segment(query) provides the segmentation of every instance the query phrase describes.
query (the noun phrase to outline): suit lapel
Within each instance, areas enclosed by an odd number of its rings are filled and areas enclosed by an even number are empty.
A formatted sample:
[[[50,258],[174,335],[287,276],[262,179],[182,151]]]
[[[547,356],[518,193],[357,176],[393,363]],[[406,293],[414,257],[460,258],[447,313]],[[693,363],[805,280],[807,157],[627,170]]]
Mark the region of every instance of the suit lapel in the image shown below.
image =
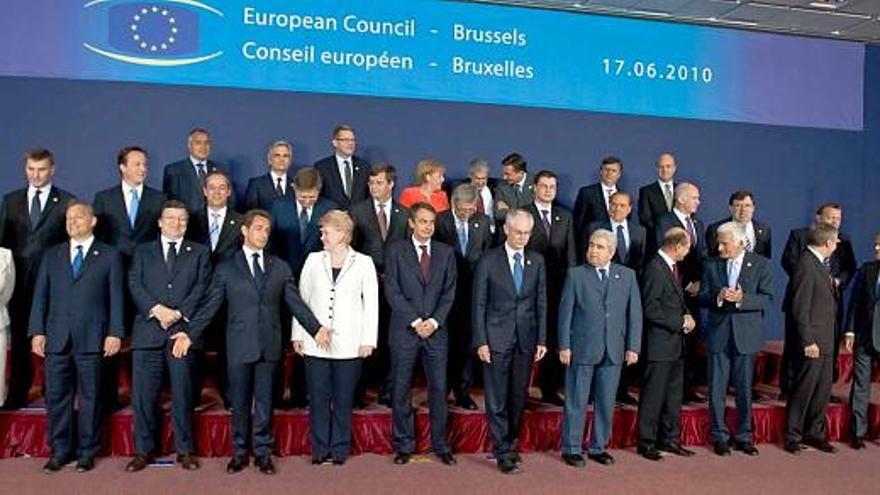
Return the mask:
[[[235,236],[240,227],[234,218],[229,214],[229,210],[227,210],[216,247],[218,248],[230,242],[230,238]],[[210,226],[208,226],[208,233],[210,230]]]
[[[52,210],[56,207],[60,200],[60,196],[54,184],[51,188],[44,207],[40,215],[36,224],[31,227],[32,232],[36,231],[46,220],[50,214]],[[27,192],[25,192],[25,206],[24,210],[26,214],[28,213],[27,197]]]
[[[239,269],[242,273],[249,280],[251,285],[258,294],[260,289],[251,271],[250,264],[250,260],[247,260],[244,250],[240,250],[236,256],[237,264]],[[264,267],[264,273],[268,273],[268,267]]]
[[[505,275],[502,276],[506,282],[512,294],[517,295],[517,292],[511,268],[508,260],[506,248],[502,245],[497,258],[498,262],[497,270],[502,271]],[[524,280],[523,285],[525,285],[525,275]]]
[[[418,276],[418,280],[424,285],[426,285],[420,274],[421,273],[421,269],[418,256],[411,237],[410,237],[406,246],[404,250],[404,257]]]

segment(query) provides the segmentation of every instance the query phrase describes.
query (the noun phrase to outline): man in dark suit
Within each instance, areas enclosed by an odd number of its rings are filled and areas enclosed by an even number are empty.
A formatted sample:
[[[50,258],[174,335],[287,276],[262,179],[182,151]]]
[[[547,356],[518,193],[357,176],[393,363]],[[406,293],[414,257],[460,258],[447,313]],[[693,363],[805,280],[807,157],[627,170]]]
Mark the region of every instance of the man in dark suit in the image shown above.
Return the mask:
[[[335,153],[318,161],[313,165],[320,175],[323,186],[321,193],[322,197],[337,205],[344,210],[348,210],[355,204],[368,198],[368,181],[370,169],[369,163],[354,154],[356,149],[356,140],[354,129],[348,125],[339,125],[333,129],[331,143]]]
[[[546,269],[541,254],[525,250],[534,227],[534,217],[525,210],[510,210],[505,219],[504,231],[506,238],[505,244],[486,252],[478,262],[473,278],[473,346],[483,364],[486,410],[495,459],[499,470],[506,474],[517,472],[522,460],[516,451],[532,366],[546,355],[546,327],[548,307],[546,293]]]
[[[714,256],[718,254],[717,230],[719,226],[733,220],[743,226],[746,232],[746,250],[770,259],[772,255],[772,234],[769,226],[754,219],[755,205],[753,192],[745,190],[738,190],[731,194],[729,201],[731,216],[709,225],[706,230],[706,243],[709,256]]]
[[[281,307],[285,306],[321,346],[329,346],[331,330],[321,326],[306,304],[300,299],[290,267],[281,259],[266,253],[265,248],[269,240],[272,222],[270,215],[262,210],[252,210],[244,215],[240,229],[243,239],[242,251],[218,264],[203,304],[188,326],[190,334],[199,335],[210,322],[225,300],[228,305],[226,335],[229,386],[232,414],[233,456],[227,466],[227,473],[238,473],[248,465],[249,432],[253,431],[253,447],[256,465],[263,474],[275,474],[275,468],[271,458],[274,441],[272,422],[273,383],[276,369],[282,356]]]
[[[588,457],[603,465],[614,464],[614,458],[604,450],[610,439],[616,392],[622,364],[630,366],[637,362],[640,350],[643,319],[640,294],[635,271],[612,262],[617,238],[610,230],[600,229],[590,235],[587,253],[588,265],[580,265],[569,270],[559,308],[559,359],[566,369],[562,443],[562,458],[569,466],[582,467],[586,464],[582,456],[586,410],[592,389],[594,400],[594,411]]]
[[[255,209],[262,209],[270,212],[275,199],[293,195],[289,177],[289,171],[292,161],[292,146],[289,142],[281,140],[272,143],[267,153],[267,159],[270,170],[265,174],[250,178],[247,185],[245,196],[245,206],[246,210]]]
[[[55,171],[54,158],[51,152],[45,149],[33,149],[25,154],[25,170],[28,186],[5,195],[0,210],[0,245],[11,250],[15,267],[16,278],[13,295],[8,305],[11,320],[10,381],[5,409],[16,409],[28,405],[28,394],[33,382],[33,371],[27,334],[36,276],[44,252],[51,246],[64,242],[67,238],[65,231],[65,207],[74,196],[51,183]]]
[[[690,236],[690,249],[684,259],[678,264],[680,272],[680,281],[683,288],[686,302],[699,330],[700,325],[698,296],[702,276],[703,264],[707,256],[704,223],[695,215],[700,203],[699,189],[693,183],[681,182],[675,188],[673,210],[662,215],[656,219],[655,245],[661,245],[666,231],[673,227],[683,228]],[[704,403],[706,399],[695,392],[696,382],[701,379],[699,370],[705,369],[697,353],[699,331],[689,333],[685,340],[687,346],[684,383],[684,402]]]
[[[469,394],[475,381],[477,363],[471,347],[472,336],[471,327],[471,284],[473,271],[480,256],[491,247],[490,217],[476,211],[477,190],[471,184],[461,184],[453,190],[451,201],[453,208],[438,215],[435,239],[454,247],[457,270],[457,286],[455,300],[450,316],[448,327],[452,329],[448,371],[448,382],[455,396],[458,407],[475,411],[478,407]]]
[[[187,324],[194,315],[209,282],[211,269],[209,250],[203,245],[184,240],[188,219],[187,206],[180,201],[171,200],[163,204],[158,222],[161,234],[158,240],[141,244],[136,248],[128,277],[128,286],[137,309],[131,339],[133,376],[132,403],[135,420],[135,457],[125,466],[128,472],[140,471],[152,462],[161,429],[162,419],[158,406],[164,372],[167,368],[172,394],[172,422],[178,463],[186,470],[199,469],[199,462],[194,458],[195,448],[192,425],[193,399],[190,346],[199,346],[200,336],[189,331]]]
[[[103,243],[116,247],[122,255],[124,270],[128,271],[135,246],[140,243],[156,240],[158,233],[157,221],[166,195],[162,192],[149,187],[145,183],[148,172],[148,156],[145,150],[136,146],[121,148],[117,155],[117,164],[123,184],[100,191],[94,197],[93,208],[98,221],[95,231],[96,238]],[[119,384],[120,362],[119,355],[103,361],[102,384],[104,411],[111,412],[119,408]],[[125,328],[130,329],[134,318],[135,312],[127,286],[125,292]]]
[[[764,318],[773,300],[772,272],[768,259],[747,250],[748,235],[741,222],[732,221],[719,225],[716,238],[718,257],[706,261],[699,296],[700,304],[708,310],[705,332],[709,357],[708,377],[712,432],[715,454],[727,457],[731,452],[729,445],[730,434],[726,424],[726,398],[728,386],[732,384],[736,393],[737,425],[734,447],[748,455],[757,455],[752,433],[752,393],[755,357],[763,345]]]
[[[558,308],[567,270],[576,264],[576,245],[574,235],[574,228],[571,213],[554,202],[556,198],[558,178],[552,171],[542,170],[534,176],[534,202],[523,208],[533,216],[533,229],[526,250],[542,254],[545,263],[547,284],[547,300],[548,308]],[[548,359],[541,362],[538,382],[541,390],[542,402],[562,407],[563,403],[557,392],[563,385],[564,370],[557,359]],[[555,354],[557,347],[557,311],[549,310],[547,317],[547,334],[546,345],[550,354]]]
[[[241,250],[241,225],[242,215],[229,207],[229,200],[233,193],[233,185],[228,175],[219,169],[206,174],[203,192],[206,199],[206,207],[190,216],[186,234],[188,240],[208,247],[211,264],[213,268],[222,261],[233,256]],[[221,306],[212,322],[202,333],[202,345],[190,349],[188,353],[190,374],[193,380],[192,390],[194,405],[200,406],[204,372],[206,365],[204,351],[217,353],[216,366],[213,371],[224,404],[228,405],[227,383],[225,357],[225,306]]]
[[[690,235],[681,227],[673,227],[666,232],[657,255],[645,265],[642,278],[642,300],[644,319],[642,356],[646,362],[644,380],[638,411],[638,453],[647,459],[657,461],[662,460],[661,451],[687,457],[695,453],[682,447],[680,441],[679,417],[682,401],[685,348],[684,337],[695,329],[696,323],[687,306],[679,277],[679,264],[690,250]]]
[[[208,172],[215,170],[222,170],[228,174],[229,170],[224,166],[210,159],[212,145],[211,138],[207,130],[199,128],[195,128],[190,131],[187,142],[189,153],[188,158],[166,165],[163,174],[163,190],[169,199],[179,200],[186,204],[191,214],[203,210],[205,203],[203,192],[204,179]],[[233,197],[230,204],[235,205],[235,201]]]
[[[871,382],[873,366],[880,362],[880,313],[877,308],[880,297],[880,285],[877,280],[880,273],[880,231],[874,235],[874,260],[863,264],[856,277],[846,320],[845,348],[853,354],[853,380],[850,404],[852,412],[852,435],[851,444],[854,449],[865,449],[865,440],[869,426],[868,411],[872,386]]]
[[[783,306],[792,316],[797,348],[801,351],[792,353],[794,376],[787,405],[787,416],[785,440],[785,450],[793,454],[799,454],[805,444],[827,453],[833,453],[838,450],[828,442],[825,412],[831,393],[834,348],[840,346],[835,336],[837,296],[832,274],[829,269],[830,258],[838,246],[838,231],[834,226],[820,222],[808,232],[808,245],[795,266]]]
[[[453,247],[432,240],[435,229],[436,212],[428,203],[415,203],[410,210],[409,226],[412,231],[412,238],[397,241],[388,247],[385,264],[385,294],[392,309],[389,332],[392,368],[392,395],[393,441],[396,454],[394,464],[408,464],[416,446],[416,441],[412,400],[412,377],[418,359],[421,354],[427,383],[432,449],[445,465],[456,464],[446,436],[447,414],[447,396],[446,371],[450,330],[447,325],[447,319],[455,298],[456,282],[456,264]]]
[[[272,211],[273,227],[272,252],[284,260],[296,275],[300,272],[308,254],[321,249],[319,223],[322,216],[328,211],[337,207],[335,203],[321,196],[323,181],[317,170],[312,168],[303,168],[298,171],[293,181],[294,199],[283,198],[273,203]]]
[[[599,169],[600,175],[600,182],[579,188],[573,211],[577,252],[582,256],[586,251],[587,240],[591,232],[588,227],[595,222],[609,221],[610,200],[611,196],[618,191],[617,184],[622,174],[623,164],[622,160],[614,156],[607,156],[601,160]]]
[[[507,211],[522,208],[534,202],[534,186],[531,180],[527,180],[527,160],[520,154],[515,152],[506,156],[502,161],[502,174],[503,180],[495,190],[495,200],[494,211],[496,222],[505,222]]]
[[[477,195],[477,199],[475,204],[476,212],[484,214],[492,220],[490,227],[490,231],[493,236],[493,246],[496,239],[495,235],[498,231],[494,213],[495,203],[494,192],[500,182],[498,178],[490,177],[490,168],[488,162],[484,159],[478,158],[471,161],[468,168],[468,176],[460,181],[448,181],[444,182],[443,187],[451,197],[452,192],[459,184],[468,184],[474,187]]]
[[[390,164],[376,164],[371,167],[369,181],[370,198],[354,205],[351,211],[354,227],[352,245],[354,249],[371,257],[373,261],[379,280],[383,282],[385,271],[384,264],[385,250],[394,242],[407,238],[408,232],[408,210],[393,199],[392,195],[396,179],[396,169]],[[357,406],[365,405],[365,391],[367,382],[377,385],[379,389],[378,403],[391,407],[390,350],[384,345],[379,345],[365,364],[365,370],[355,396]],[[387,300],[384,296],[384,283],[379,283],[379,343],[388,342],[388,326],[390,319],[391,310]]]
[[[844,314],[843,303],[846,290],[857,268],[857,264],[850,237],[840,231],[842,220],[842,206],[836,203],[823,203],[816,209],[816,223],[825,223],[838,230],[839,245],[830,258],[830,271],[837,295],[836,341],[840,340]],[[780,382],[780,400],[787,398],[791,382],[794,378],[794,357],[800,354],[800,346],[796,339],[796,332],[793,318],[785,312],[785,337],[782,360],[782,372]],[[789,278],[790,285],[795,267],[801,254],[807,249],[809,227],[791,230],[782,255],[781,264]],[[837,377],[837,358],[840,349],[835,346],[832,368],[835,381]],[[832,396],[830,401],[839,403],[840,399]]]
[[[66,210],[66,229],[70,239],[45,251],[36,279],[28,333],[33,353],[45,359],[46,395],[48,414],[49,443],[53,454],[42,470],[46,473],[57,472],[77,455],[76,470],[82,473],[94,468],[94,458],[100,447],[101,404],[100,400],[101,358],[117,354],[124,334],[124,275],[120,253],[114,248],[95,240],[93,233],[97,220],[89,203],[72,200]],[[74,402],[79,404],[76,416],[76,434],[77,442],[73,443]]]
[[[616,247],[612,261],[630,268],[639,274],[646,259],[646,245],[647,241],[645,228],[636,221],[630,219],[629,215],[632,210],[632,197],[624,191],[617,191],[611,195],[609,202],[609,220],[593,222],[588,229],[589,234],[599,229],[605,229],[615,234],[616,242]],[[617,402],[624,405],[637,406],[639,402],[629,392],[630,385],[637,384],[641,381],[641,374],[640,366],[626,366],[621,372],[617,393]]]
[[[638,207],[639,221],[646,229],[649,234],[649,240],[648,252],[654,252],[659,247],[651,235],[656,229],[656,221],[661,216],[672,211],[674,204],[674,177],[676,170],[676,158],[670,153],[663,153],[658,157],[656,164],[658,180],[641,187],[638,194]]]

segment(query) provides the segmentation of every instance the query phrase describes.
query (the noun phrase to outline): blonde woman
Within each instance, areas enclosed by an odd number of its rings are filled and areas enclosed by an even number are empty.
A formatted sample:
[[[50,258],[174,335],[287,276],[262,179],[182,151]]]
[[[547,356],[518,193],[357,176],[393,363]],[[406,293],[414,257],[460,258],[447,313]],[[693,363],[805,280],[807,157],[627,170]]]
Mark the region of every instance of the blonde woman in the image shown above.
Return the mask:
[[[321,238],[324,250],[310,254],[306,260],[300,276],[300,291],[303,299],[326,330],[321,330],[313,337],[294,319],[292,339],[295,351],[305,358],[307,388],[310,396],[310,432],[313,464],[321,464],[329,461],[340,466],[347,460],[351,446],[351,420],[355,389],[360,377],[362,359],[371,355],[377,344],[378,326],[378,285],[374,265],[370,257],[353,250],[350,245],[354,223],[348,213],[332,209],[321,218]]]
[[[400,203],[408,208],[414,204],[420,202],[424,202],[428,203],[439,213],[448,210],[450,206],[447,194],[442,188],[445,177],[446,166],[434,160],[423,160],[417,164],[415,185],[411,187],[404,189],[400,197]]]
[[[15,280],[15,270],[10,249],[0,248],[0,406],[4,405],[7,395],[6,372],[6,362],[10,339],[10,321],[7,306],[13,291]]]

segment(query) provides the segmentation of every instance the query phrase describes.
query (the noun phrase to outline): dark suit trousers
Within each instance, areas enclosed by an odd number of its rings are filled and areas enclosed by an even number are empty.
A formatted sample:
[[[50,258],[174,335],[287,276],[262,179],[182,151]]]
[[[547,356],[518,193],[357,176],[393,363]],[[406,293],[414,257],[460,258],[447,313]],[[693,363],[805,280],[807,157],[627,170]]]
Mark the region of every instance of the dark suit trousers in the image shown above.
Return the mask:
[[[853,379],[851,396],[852,424],[852,434],[857,437],[865,437],[869,432],[868,410],[871,390],[872,365],[880,360],[880,356],[877,352],[865,345],[857,345],[853,351]]]
[[[470,397],[471,389],[474,384],[477,371],[477,358],[472,346],[471,317],[471,306],[468,295],[458,294],[458,298],[452,308],[449,319],[450,339],[449,362],[447,375],[449,387],[458,401]],[[470,291],[470,284],[467,284],[467,291]]]
[[[516,452],[522,418],[528,393],[529,380],[534,359],[533,352],[523,352],[516,347],[508,352],[491,352],[491,363],[483,363],[486,414],[488,418],[490,433],[494,446],[493,451],[496,459],[511,458]]]
[[[827,429],[825,414],[826,407],[829,401],[832,383],[832,356],[824,354],[816,359],[809,359],[802,356],[794,359],[795,373],[795,378],[791,385],[791,389],[787,406],[787,415],[786,442],[800,442],[806,440],[826,441]]]
[[[132,352],[133,386],[132,408],[135,420],[135,442],[136,452],[146,455],[162,455],[160,442],[158,452],[156,446],[157,440],[161,442],[162,415],[159,403],[164,370],[168,368],[172,397],[172,421],[176,453],[181,454],[190,454],[195,452],[193,437],[193,399],[191,369],[192,354],[177,359],[172,355],[173,341],[169,342],[164,348],[150,349],[136,349]]]
[[[309,412],[310,438],[313,458],[323,460],[330,456],[338,460],[345,460],[349,455],[351,448],[352,413],[355,389],[359,381],[362,359],[328,359],[306,356],[305,361],[306,380],[310,399]]]
[[[250,438],[251,412],[253,407],[253,450],[257,457],[270,456],[275,442],[272,427],[273,403],[273,384],[278,363],[261,359],[252,363],[228,363],[229,393],[232,413],[233,449],[235,455],[246,455]]]
[[[558,346],[557,330],[558,324],[558,309],[564,280],[558,280],[551,282],[548,278],[547,297],[548,308],[554,308],[547,313],[547,325],[546,338],[547,355],[551,357],[557,356]],[[558,394],[559,389],[564,385],[566,372],[558,358],[542,359],[539,364],[538,384],[544,398]]]
[[[432,447],[435,454],[449,453],[450,449],[446,436],[446,429],[448,412],[446,374],[448,346],[445,335],[435,334],[427,339],[407,339],[406,343],[391,347],[393,440],[395,451],[399,453],[412,454],[415,448],[414,410],[412,404],[412,382],[415,365],[421,354],[427,385]]]
[[[798,339],[794,321],[787,312],[784,316],[784,336],[783,351],[780,366],[781,370],[780,375],[780,393],[787,396],[790,392],[792,383],[794,379],[794,365],[793,354],[798,346]]]
[[[714,442],[728,443],[730,435],[725,421],[726,407],[726,396],[728,385],[732,383],[735,390],[735,399],[737,414],[737,425],[735,438],[736,442],[752,443],[752,390],[755,358],[754,354],[741,354],[737,352],[732,331],[725,352],[715,353],[709,353],[708,379],[709,383],[709,403],[711,418],[711,429]]]
[[[682,403],[684,364],[684,358],[674,361],[648,362],[645,368],[644,384],[641,393],[638,413],[639,435],[638,446],[647,447],[652,447],[658,444],[680,444],[680,437],[679,417]]]
[[[67,351],[60,353],[46,353],[45,366],[46,390],[49,430],[49,443],[55,458],[66,459],[71,458],[75,452],[80,459],[90,459],[96,455],[100,447],[100,420],[101,406],[99,398],[101,379],[101,353],[77,354],[69,351],[70,343]],[[74,402],[78,396],[78,411],[76,419],[78,442],[75,448],[71,428],[73,424]]]
[[[616,393],[622,365],[611,363],[607,355],[599,365],[578,365],[573,363],[566,368],[565,385],[565,401],[563,411],[562,454],[581,454],[583,450],[586,410],[592,389],[594,400],[593,426],[591,432],[589,451],[594,454],[603,452],[609,442],[611,436]]]

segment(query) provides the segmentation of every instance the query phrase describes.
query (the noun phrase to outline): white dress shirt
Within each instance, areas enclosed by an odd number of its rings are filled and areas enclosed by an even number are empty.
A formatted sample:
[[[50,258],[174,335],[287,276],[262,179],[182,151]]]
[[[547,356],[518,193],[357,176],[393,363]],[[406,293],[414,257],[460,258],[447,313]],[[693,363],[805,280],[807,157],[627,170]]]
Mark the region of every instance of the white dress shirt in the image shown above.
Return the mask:
[[[253,254],[256,253],[260,254],[259,260],[259,264],[265,274],[265,261],[264,254],[263,250],[255,251],[246,246],[242,246],[246,261],[252,276],[254,275],[253,270]]]
[[[282,194],[286,194],[288,185],[287,182],[287,174],[278,174],[270,169],[270,174],[272,182],[273,189],[278,186],[278,179],[281,179],[280,185],[281,183]]]
[[[88,254],[88,252],[92,245],[94,241],[94,237],[95,236],[91,235],[84,240],[80,242],[70,239],[70,259],[71,263],[72,263],[77,254],[77,247],[82,245],[82,250],[83,260]]]
[[[52,184],[50,183],[40,188],[39,187],[40,193],[39,200],[41,204],[41,212],[45,210],[49,195],[51,191]],[[27,195],[27,204],[29,214],[30,210],[34,195],[36,194],[37,188],[29,184]]]
[[[617,222],[613,220],[610,220],[610,224],[612,233],[617,237],[617,231],[618,227],[623,227],[623,235],[626,245],[627,251],[631,243],[630,234],[628,229],[628,225],[626,221],[621,222]]]

